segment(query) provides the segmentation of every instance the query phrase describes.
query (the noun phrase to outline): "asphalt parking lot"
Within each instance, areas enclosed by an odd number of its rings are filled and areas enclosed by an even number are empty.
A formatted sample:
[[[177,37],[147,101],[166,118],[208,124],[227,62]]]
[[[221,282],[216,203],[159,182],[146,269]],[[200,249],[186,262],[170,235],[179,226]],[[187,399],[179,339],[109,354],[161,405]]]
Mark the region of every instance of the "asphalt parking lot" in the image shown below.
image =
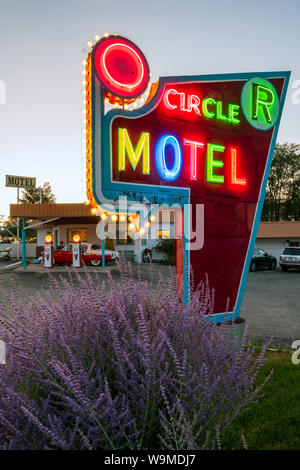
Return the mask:
[[[273,335],[273,347],[279,347],[290,348],[293,341],[299,339],[300,341],[300,271],[293,270],[283,273],[279,268],[273,271],[263,270],[254,272],[249,274],[241,311],[241,316],[246,319],[248,326],[248,333],[250,338],[261,343]]]
[[[290,348],[293,341],[300,338],[300,271],[291,271],[283,273],[278,269],[274,271],[257,271],[249,274],[241,311],[241,316],[245,318],[248,326],[248,337],[259,344],[273,337],[272,347],[279,347]],[[49,289],[49,277],[42,269],[29,268],[27,273],[21,269],[8,272],[0,272],[0,290],[4,289],[7,292],[11,290],[11,280],[13,279],[22,298],[33,294],[38,290]],[[109,270],[115,280],[119,278],[118,267],[111,265],[103,272],[96,268],[89,268],[90,273],[96,270],[101,272],[101,278],[106,279]],[[157,278],[160,272],[164,278],[170,275],[169,266],[154,264],[152,267]],[[149,278],[149,265],[141,264],[139,268],[144,279]],[[57,276],[66,275],[64,267],[57,271],[53,270],[52,275]],[[133,273],[137,278],[137,265],[132,265]]]

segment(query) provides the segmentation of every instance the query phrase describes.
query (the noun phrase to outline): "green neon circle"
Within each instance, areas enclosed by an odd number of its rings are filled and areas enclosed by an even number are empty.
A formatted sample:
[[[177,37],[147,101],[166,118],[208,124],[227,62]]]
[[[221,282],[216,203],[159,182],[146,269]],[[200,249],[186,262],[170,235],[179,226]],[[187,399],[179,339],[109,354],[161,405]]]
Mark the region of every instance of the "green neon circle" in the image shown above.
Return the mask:
[[[279,115],[279,99],[276,90],[270,81],[259,77],[255,77],[246,82],[241,93],[241,105],[244,116],[250,125],[259,130],[270,130],[275,124]],[[259,96],[263,98],[268,96],[262,89],[268,89],[274,100],[272,104],[270,103],[264,106],[260,104],[257,106],[253,103],[257,103],[254,98],[254,87],[261,87],[260,90]],[[253,117],[257,109],[256,119]]]

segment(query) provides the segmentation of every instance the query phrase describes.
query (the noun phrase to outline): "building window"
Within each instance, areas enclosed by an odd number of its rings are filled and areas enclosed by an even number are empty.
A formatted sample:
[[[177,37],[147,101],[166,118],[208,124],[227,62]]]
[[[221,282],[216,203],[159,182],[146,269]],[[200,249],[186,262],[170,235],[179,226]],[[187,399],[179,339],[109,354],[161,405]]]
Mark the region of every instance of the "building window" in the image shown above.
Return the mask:
[[[72,242],[73,240],[74,235],[80,235],[80,238],[81,242],[87,242],[87,229],[77,229],[73,228],[67,230],[68,242]]]
[[[173,225],[175,218],[175,211],[173,210],[160,210],[162,211],[158,211],[158,216],[157,220],[160,224],[165,223],[169,224],[172,223]]]
[[[160,239],[170,239],[170,230],[158,230],[157,233],[157,238]]]
[[[117,244],[122,245],[134,245],[134,239],[131,237],[130,237],[128,232],[124,232],[120,234],[117,231]]]

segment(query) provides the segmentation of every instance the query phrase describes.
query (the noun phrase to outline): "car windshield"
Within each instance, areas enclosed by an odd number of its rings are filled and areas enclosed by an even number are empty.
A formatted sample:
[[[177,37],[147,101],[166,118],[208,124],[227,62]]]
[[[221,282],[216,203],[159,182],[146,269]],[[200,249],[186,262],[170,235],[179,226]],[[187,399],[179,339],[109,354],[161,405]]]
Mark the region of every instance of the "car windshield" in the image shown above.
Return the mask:
[[[72,251],[73,249],[73,245],[71,244],[66,245],[62,250],[65,251]],[[88,247],[88,245],[80,245],[80,250],[82,251],[86,251]]]
[[[289,255],[300,256],[300,247],[298,248],[292,247],[294,248],[285,248],[283,252],[283,255]]]

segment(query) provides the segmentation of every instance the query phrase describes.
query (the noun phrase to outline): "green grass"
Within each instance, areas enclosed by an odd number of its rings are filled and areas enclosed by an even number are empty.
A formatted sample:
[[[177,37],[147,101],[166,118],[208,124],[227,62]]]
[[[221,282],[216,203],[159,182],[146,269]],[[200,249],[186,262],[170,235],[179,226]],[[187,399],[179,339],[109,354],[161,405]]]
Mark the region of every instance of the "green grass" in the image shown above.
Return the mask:
[[[234,424],[231,429],[227,431],[222,440],[222,449],[236,449],[243,448],[241,436],[244,435],[247,443],[248,449],[272,450],[300,450],[300,365],[294,365],[291,361],[292,352],[288,351],[267,352],[268,360],[260,374],[260,379],[265,379],[272,369],[275,371],[264,389],[264,396],[238,419]]]

